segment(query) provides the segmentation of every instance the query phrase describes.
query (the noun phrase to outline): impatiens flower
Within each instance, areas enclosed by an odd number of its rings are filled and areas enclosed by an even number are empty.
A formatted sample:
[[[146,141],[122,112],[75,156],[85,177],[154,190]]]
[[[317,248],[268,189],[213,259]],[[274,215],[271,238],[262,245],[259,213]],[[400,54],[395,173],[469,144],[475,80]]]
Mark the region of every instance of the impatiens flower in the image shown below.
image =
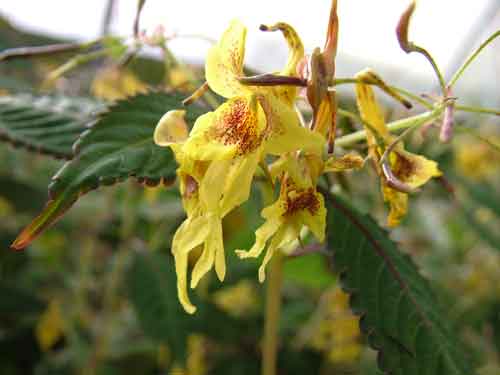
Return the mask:
[[[326,213],[323,196],[316,191],[315,183],[311,178],[305,159],[297,159],[293,157],[286,157],[278,162],[277,170],[272,172],[280,174],[281,185],[279,197],[275,203],[263,209],[261,215],[266,221],[256,232],[256,242],[249,251],[237,250],[237,254],[242,258],[258,257],[262,252],[270,239],[267,251],[259,270],[259,279],[262,283],[265,279],[265,268],[275,251],[288,245],[299,238],[302,229],[305,225],[321,243],[325,239]]]
[[[267,154],[279,155],[301,149],[321,156],[325,142],[324,137],[301,126],[300,121],[295,109],[296,87],[246,87],[237,80],[242,77],[246,29],[237,21],[233,21],[219,42],[209,52],[206,64],[206,76],[209,87],[229,100],[213,111],[199,117],[188,136],[185,127],[178,125],[182,111],[169,111],[160,121],[155,132],[155,143],[172,149],[179,164],[178,173],[183,203],[188,217],[177,230],[172,243],[172,252],[175,258],[179,298],[185,310],[191,313],[196,311],[187,294],[187,273],[189,253],[198,246],[203,246],[203,250],[193,269],[190,287],[195,288],[201,278],[213,267],[222,282],[225,274],[225,263],[221,219],[233,209],[248,199],[252,180],[258,166]],[[273,26],[283,32],[292,50],[282,74],[295,74],[297,62],[303,57],[303,46],[295,31],[288,25],[281,23]]]
[[[368,84],[356,83],[356,94],[359,111],[365,124],[370,155],[374,161],[378,173],[382,178],[382,190],[385,202],[389,202],[390,208],[388,219],[388,225],[392,227],[397,226],[407,212],[408,198],[408,193],[413,191],[433,177],[437,177],[441,175],[436,162],[429,160],[422,156],[405,151],[403,144],[391,135],[385,123],[382,112],[375,98],[373,90]],[[372,74],[369,70],[358,73],[356,77],[360,83],[366,74]],[[381,160],[384,155],[386,160]],[[383,154],[387,151],[388,155]]]

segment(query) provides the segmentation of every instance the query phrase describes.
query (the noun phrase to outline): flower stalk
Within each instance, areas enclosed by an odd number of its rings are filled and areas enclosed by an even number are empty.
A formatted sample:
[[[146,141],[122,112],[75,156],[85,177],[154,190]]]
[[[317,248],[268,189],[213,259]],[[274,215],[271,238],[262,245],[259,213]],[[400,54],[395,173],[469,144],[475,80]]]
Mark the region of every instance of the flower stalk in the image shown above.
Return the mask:
[[[283,254],[278,251],[273,257],[271,261],[269,275],[266,287],[266,296],[265,319],[264,334],[262,348],[262,375],[276,375],[279,330],[279,324],[281,309],[281,294],[283,279],[283,266],[285,258]]]

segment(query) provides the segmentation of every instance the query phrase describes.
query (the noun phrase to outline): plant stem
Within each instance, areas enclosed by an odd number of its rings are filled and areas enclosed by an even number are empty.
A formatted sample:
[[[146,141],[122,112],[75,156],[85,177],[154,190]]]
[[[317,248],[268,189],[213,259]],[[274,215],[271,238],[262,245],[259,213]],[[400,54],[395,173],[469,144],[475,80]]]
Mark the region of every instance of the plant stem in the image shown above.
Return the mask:
[[[474,60],[481,51],[489,44],[495,39],[500,36],[500,30],[497,30],[496,32],[491,35],[488,39],[479,46],[476,50],[464,63],[457,71],[450,80],[448,86],[453,86],[463,73]]]
[[[5,61],[17,58],[23,58],[36,57],[56,54],[60,53],[78,51],[87,49],[100,42],[100,39],[85,43],[69,43],[55,44],[42,46],[28,47],[24,47],[12,48],[4,50],[0,53],[0,61]]]
[[[386,125],[391,132],[404,129],[411,127],[420,125],[433,120],[439,117],[444,110],[444,106],[439,106],[434,109],[415,116],[395,121]],[[366,139],[366,130],[361,130],[356,132],[337,138],[336,145],[342,147],[347,147],[362,140]]]
[[[137,0],[137,5],[136,12],[133,25],[133,34],[136,39],[139,35],[140,30],[139,25],[141,13],[143,8],[146,1],[147,0]]]
[[[279,322],[281,306],[281,292],[283,277],[283,272],[284,256],[279,250],[273,256],[270,265],[270,269],[268,273],[268,278],[266,292],[266,299],[265,318],[264,335],[262,349],[262,375],[275,375],[276,373],[279,326]]]
[[[483,108],[479,107],[468,106],[456,105],[455,108],[457,110],[471,113],[486,114],[500,116],[500,110],[496,109]]]
[[[445,96],[446,94],[446,84],[444,80],[443,76],[437,65],[437,64],[432,56],[428,51],[423,48],[418,46],[414,46],[415,52],[417,52],[423,55],[428,61],[431,65],[438,79],[441,90],[443,95]]]

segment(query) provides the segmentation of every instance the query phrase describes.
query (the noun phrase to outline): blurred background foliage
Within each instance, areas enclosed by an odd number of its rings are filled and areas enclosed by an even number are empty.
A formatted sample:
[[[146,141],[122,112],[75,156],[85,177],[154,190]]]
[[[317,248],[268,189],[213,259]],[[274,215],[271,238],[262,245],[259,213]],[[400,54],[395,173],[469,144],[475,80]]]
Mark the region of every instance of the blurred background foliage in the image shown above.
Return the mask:
[[[56,144],[59,160],[20,148],[22,141],[6,137],[0,125],[0,136],[11,142],[0,144],[0,244],[0,374],[258,374],[263,321],[264,292],[256,277],[257,263],[237,261],[233,249],[250,247],[261,219],[259,213],[265,192],[254,189],[251,199],[225,219],[224,233],[229,266],[225,284],[221,284],[210,274],[196,291],[197,315],[189,316],[183,312],[176,298],[175,275],[169,247],[174,230],[184,217],[176,186],[146,187],[131,181],[89,193],[57,224],[21,253],[8,249],[17,234],[44,205],[50,177],[61,166],[76,133]],[[448,307],[448,318],[466,344],[482,375],[500,374],[500,129],[497,118],[475,116],[459,118],[458,134],[449,145],[436,144],[437,130],[432,125],[412,135],[410,148],[439,162],[445,178],[430,183],[422,193],[413,197],[410,212],[401,227],[391,233],[394,240],[411,255],[427,278],[431,280],[442,303]],[[292,258],[285,265],[284,301],[280,326],[279,374],[378,374],[375,352],[367,347],[358,327],[359,318],[350,313],[347,295],[340,290],[326,251]],[[174,87],[189,92],[192,88],[184,67],[142,57],[121,68],[101,58],[53,82],[51,92],[72,97],[80,106],[87,103],[90,114],[105,102],[147,91]],[[41,86],[48,73],[67,59],[65,54],[37,59],[0,62],[0,95],[45,95],[47,88]],[[331,183],[360,208],[383,220],[385,209],[378,191],[378,181],[373,171],[367,168],[360,172],[336,175]],[[39,35],[24,33],[0,18],[0,50],[12,47],[62,42]],[[354,107],[351,97],[340,97],[344,107]],[[388,117],[399,118],[398,110],[387,108]],[[351,128],[355,125],[343,119],[340,127]],[[5,115],[0,104],[0,124]]]

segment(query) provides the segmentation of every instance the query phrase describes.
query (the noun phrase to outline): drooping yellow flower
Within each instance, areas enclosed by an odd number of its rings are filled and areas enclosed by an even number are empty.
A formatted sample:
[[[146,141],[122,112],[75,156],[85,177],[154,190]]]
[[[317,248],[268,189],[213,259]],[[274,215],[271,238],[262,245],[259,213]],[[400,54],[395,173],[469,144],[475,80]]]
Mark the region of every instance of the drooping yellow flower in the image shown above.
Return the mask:
[[[233,21],[220,40],[209,52],[206,64],[206,76],[209,87],[228,100],[214,111],[206,113],[198,118],[188,136],[178,125],[178,113],[167,113],[160,122],[155,132],[155,142],[162,146],[172,147],[179,165],[178,174],[183,202],[188,217],[181,225],[174,236],[172,247],[178,279],[178,294],[183,307],[190,313],[196,311],[187,294],[188,253],[198,246],[203,245],[203,252],[193,268],[190,287],[195,287],[201,278],[213,267],[222,282],[225,274],[225,263],[221,219],[233,209],[248,199],[252,180],[260,161],[268,154],[278,155],[298,150],[321,155],[325,141],[324,137],[301,126],[294,104],[297,93],[296,87],[246,87],[237,80],[243,76],[243,66],[246,29],[239,21]],[[273,26],[283,32],[291,50],[287,64],[281,73],[287,75],[295,75],[297,62],[303,57],[303,46],[295,31],[288,25],[281,23]]]
[[[408,192],[423,185],[433,177],[437,177],[441,175],[436,162],[429,160],[422,156],[405,151],[402,142],[392,145],[396,138],[389,131],[385,123],[382,112],[375,98],[373,90],[368,84],[356,83],[356,90],[357,104],[367,132],[367,138],[370,155],[375,162],[377,171],[382,178],[382,189],[384,200],[390,204],[390,211],[387,224],[391,227],[397,226],[406,213],[408,204]],[[366,70],[357,74],[356,78],[361,82],[368,75],[373,76],[372,71]],[[388,155],[385,162],[381,159],[388,146],[393,146]]]
[[[213,113],[224,112],[233,112],[233,119],[240,111],[229,111],[235,104],[241,106],[241,101],[248,102],[256,101],[258,103],[249,107],[254,113],[263,111],[264,117],[263,127],[257,127],[261,132],[254,132],[260,137],[264,152],[277,155],[300,149],[313,151],[321,153],[325,141],[321,135],[316,134],[301,126],[300,121],[296,113],[294,104],[297,94],[297,88],[292,86],[275,86],[271,87],[247,86],[240,83],[239,79],[243,77],[243,65],[245,49],[246,29],[240,22],[235,20],[225,32],[219,42],[211,48],[208,54],[205,68],[207,81],[210,88],[223,97],[230,99],[227,103],[228,107],[221,106]],[[304,55],[304,49],[301,41],[294,29],[289,24],[279,23],[267,28],[281,30],[289,46],[290,52],[287,62],[279,75],[296,76],[297,65]],[[249,139],[249,134],[245,133],[245,140],[251,144],[255,144],[254,140]],[[221,116],[214,116],[214,118],[221,118]]]
[[[266,221],[256,232],[256,242],[249,251],[237,250],[237,254],[242,258],[258,257],[264,249],[268,241],[271,240],[259,271],[259,279],[262,283],[265,279],[265,268],[275,251],[286,246],[297,239],[300,235],[302,229],[305,225],[321,243],[324,239],[326,222],[326,211],[323,196],[317,192],[304,159],[297,159],[293,157],[286,157],[285,161],[280,160],[276,171],[272,171],[277,174],[281,173],[281,185],[279,198],[275,203],[263,209],[261,215]]]

